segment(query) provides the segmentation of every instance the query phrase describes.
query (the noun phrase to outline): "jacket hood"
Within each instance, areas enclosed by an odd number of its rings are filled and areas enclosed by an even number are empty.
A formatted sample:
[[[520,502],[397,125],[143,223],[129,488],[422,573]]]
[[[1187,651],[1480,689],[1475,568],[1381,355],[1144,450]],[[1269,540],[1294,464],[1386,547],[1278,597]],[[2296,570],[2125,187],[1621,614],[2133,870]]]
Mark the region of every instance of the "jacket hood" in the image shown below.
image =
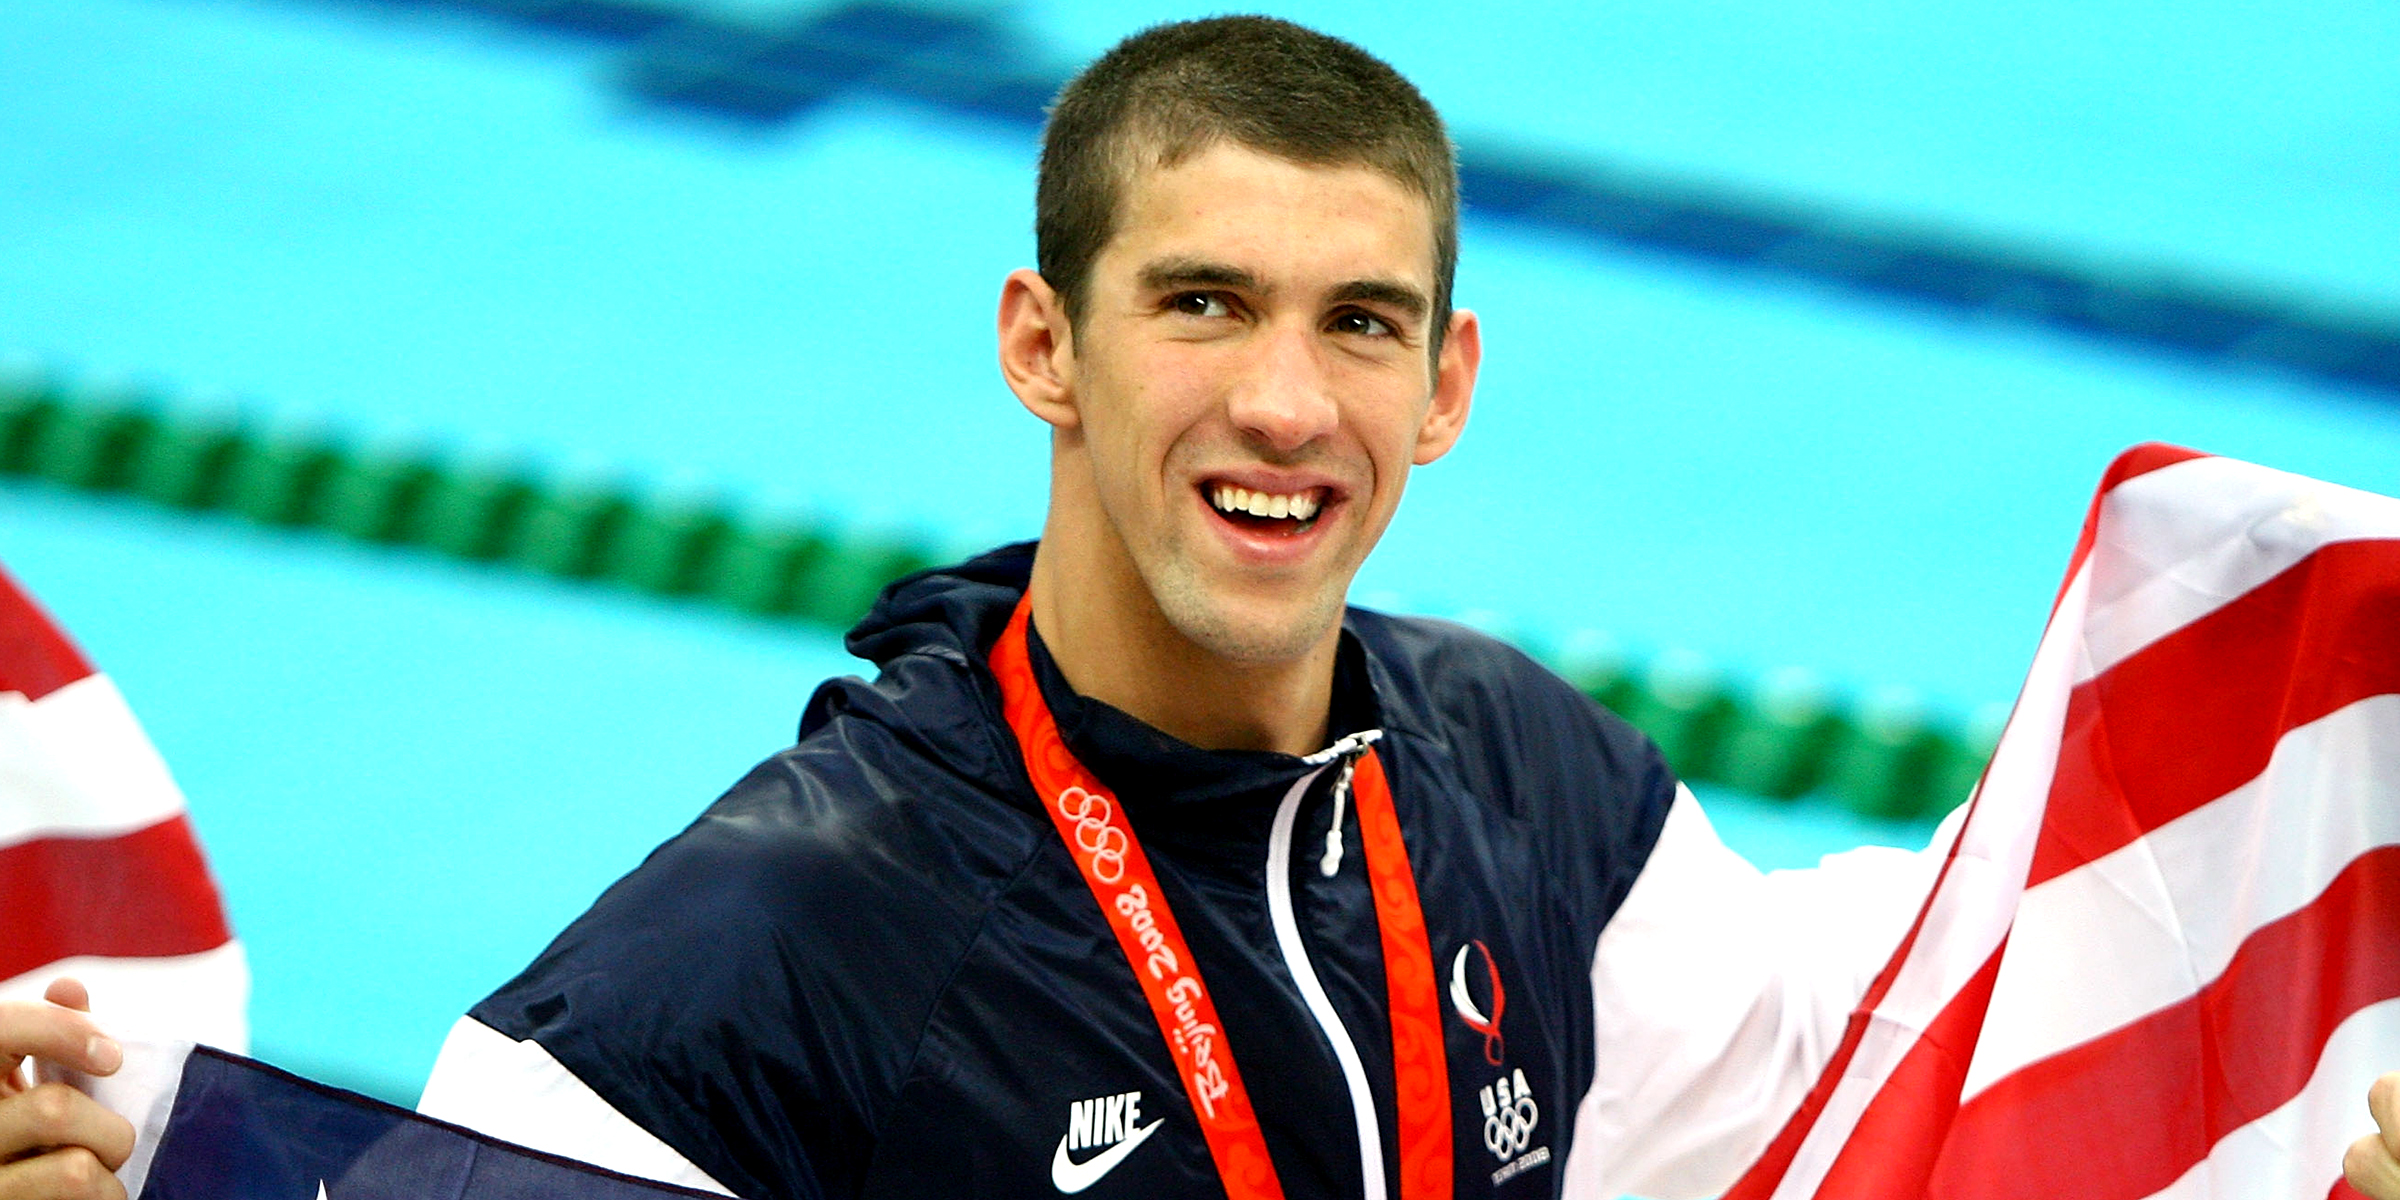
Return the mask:
[[[1036,542],[1005,545],[960,564],[917,573],[891,584],[845,641],[851,653],[877,663],[883,675],[874,685],[837,681],[821,690],[802,725],[803,735],[837,712],[851,712],[908,731],[905,735],[954,755],[967,748],[978,759],[1011,758],[1014,745],[1001,719],[997,686],[983,666],[1028,585]],[[1218,809],[1240,798],[1271,806],[1292,781],[1315,770],[1313,764],[1292,755],[1264,751],[1204,750],[1190,745],[1100,701],[1077,695],[1050,658],[1037,630],[1030,630],[1029,649],[1044,696],[1070,749],[1134,809],[1201,804]],[[1346,633],[1338,656],[1328,739],[1374,727],[1378,712],[1360,645]],[[952,665],[967,665],[974,713],[960,713],[958,704],[896,703],[902,690],[939,686],[935,674],[956,686]]]
[[[997,685],[983,665],[1029,581],[1034,543],[1007,545],[962,563],[919,572],[891,583],[844,641],[850,653],[877,664],[875,680],[839,676],[820,685],[803,710],[797,735],[802,741],[847,715],[866,723],[844,737],[887,737],[984,784],[1002,797],[1013,797],[1026,787],[1021,764],[1003,720]]]
[[[918,572],[887,585],[865,617],[846,635],[845,646],[852,654],[884,667],[903,654],[930,652],[942,657],[981,660],[997,640],[1029,582],[1036,541],[1007,544],[958,564]]]

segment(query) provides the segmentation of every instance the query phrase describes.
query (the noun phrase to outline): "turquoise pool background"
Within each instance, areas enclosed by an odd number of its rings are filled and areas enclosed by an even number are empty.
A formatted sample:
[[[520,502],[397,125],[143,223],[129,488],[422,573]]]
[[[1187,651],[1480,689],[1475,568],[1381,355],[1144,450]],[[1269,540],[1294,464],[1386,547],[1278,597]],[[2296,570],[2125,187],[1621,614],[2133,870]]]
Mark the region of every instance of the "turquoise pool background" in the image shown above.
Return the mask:
[[[1030,134],[863,88],[768,128],[642,106],[624,94],[610,48],[440,6],[288,0],[0,0],[0,343],[86,381],[145,380],[191,407],[233,406],[381,440],[455,446],[926,537],[962,551],[1036,530],[1043,437],[996,381],[988,331],[1000,276],[1029,260]],[[2168,439],[2384,492],[2400,491],[2400,395],[1896,301],[1477,216],[1470,195],[1458,296],[1485,316],[1489,363],[1467,440],[1426,471],[1358,590],[1376,603],[1488,621],[1548,642],[1603,629],[1639,653],[1694,649],[1741,677],[1801,665],[1852,691],[1904,689],[1954,716],[2012,695],[2095,480],[2118,448]],[[784,743],[814,682],[856,668],[829,633],[8,482],[0,484],[0,555],[122,684],[181,779],[255,963],[257,1050],[270,1061],[409,1101],[447,1022],[753,761]],[[2178,280],[2400,328],[2400,11],[2364,2],[2269,14],[2246,6],[2035,3],[1982,12],[1914,0],[1823,7],[1722,0],[1661,11],[1650,6],[1276,6],[1370,45],[1420,81],[1466,143],[1738,195],[2097,270]],[[1924,832],[1718,793],[1709,799],[1734,842],[1769,866]],[[1057,73],[1179,5],[1053,3],[982,8]],[[716,4],[724,18],[772,22],[821,5]]]

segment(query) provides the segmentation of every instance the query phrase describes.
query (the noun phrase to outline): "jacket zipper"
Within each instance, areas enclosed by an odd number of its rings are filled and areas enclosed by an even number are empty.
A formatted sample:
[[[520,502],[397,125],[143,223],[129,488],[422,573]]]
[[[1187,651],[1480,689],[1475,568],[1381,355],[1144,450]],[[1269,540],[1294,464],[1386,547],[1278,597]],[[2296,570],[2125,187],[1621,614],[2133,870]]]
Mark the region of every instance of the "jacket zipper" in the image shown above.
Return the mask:
[[[1311,1015],[1332,1046],[1351,1100],[1359,1143],[1364,1197],[1375,1200],[1388,1196],[1378,1114],[1355,1043],[1335,1011],[1310,962],[1297,925],[1290,880],[1295,820],[1306,791],[1336,759],[1342,760],[1337,789],[1346,790],[1354,760],[1381,734],[1379,730],[1350,735],[1307,759],[1319,766],[1291,786],[1276,810],[1268,841],[1266,880],[1270,919],[1282,957]],[[1340,825],[1338,816],[1329,838],[1325,862],[1338,867]]]

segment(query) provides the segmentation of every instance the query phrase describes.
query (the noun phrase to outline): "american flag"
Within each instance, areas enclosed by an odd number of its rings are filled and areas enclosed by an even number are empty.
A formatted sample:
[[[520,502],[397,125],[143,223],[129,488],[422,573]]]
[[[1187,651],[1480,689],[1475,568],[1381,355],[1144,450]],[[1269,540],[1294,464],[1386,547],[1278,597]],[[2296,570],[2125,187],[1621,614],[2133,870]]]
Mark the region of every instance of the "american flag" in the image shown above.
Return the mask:
[[[183,797],[115,688],[4,572],[0,572],[0,986],[0,999],[34,1000],[54,977],[71,974],[87,982],[97,1019],[126,1045],[126,1065],[108,1079],[72,1078],[136,1124],[134,1157],[117,1173],[128,1193],[149,1200],[246,1200],[267,1195],[324,1200],[445,1195],[465,1198],[641,1198],[708,1194],[644,1181],[508,1145],[353,1093],[316,1084],[235,1054],[246,1042],[247,967],[185,814]]]
[[[2354,1196],[2339,1177],[2343,1148],[2369,1127],[2363,1098],[2377,1073],[2400,1066],[2400,501],[2155,444],[2126,452],[2104,478],[2021,697],[1937,884],[1908,936],[1861,1003],[1825,1076],[1728,1200],[2139,1200],[2252,1200]]]
[[[114,1028],[203,1041],[238,1050],[247,1042],[248,969],[185,813],[183,796],[117,690],[5,572],[0,572],[0,1000],[36,1000],[52,978],[71,974],[88,984],[97,1016]]]
[[[724,1198],[720,1194],[646,1180],[517,1146],[359,1095],[318,1084],[255,1061],[205,1047],[132,1043],[125,1073],[147,1077],[109,1097],[150,1137],[119,1176],[129,1194],[145,1200],[423,1200],[658,1200],[663,1197]]]

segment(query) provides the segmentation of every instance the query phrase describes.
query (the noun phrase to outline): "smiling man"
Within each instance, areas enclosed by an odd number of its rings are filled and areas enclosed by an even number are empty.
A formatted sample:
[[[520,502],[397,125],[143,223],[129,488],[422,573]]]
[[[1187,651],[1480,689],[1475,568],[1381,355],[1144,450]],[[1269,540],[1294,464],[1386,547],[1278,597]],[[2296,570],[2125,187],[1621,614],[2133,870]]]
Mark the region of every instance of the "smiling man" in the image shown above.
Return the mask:
[[[1354,46],[1273,19],[1227,18],[1153,28],[1117,47],[1064,89],[1046,131],[1036,213],[1040,269],[1010,275],[999,301],[999,365],[1012,392],[1051,432],[1051,489],[1043,539],[896,584],[850,639],[881,677],[828,683],[803,717],[802,735],[625,880],[453,1032],[422,1103],[426,1111],[541,1147],[740,1196],[1512,1196],[1712,1193],[1754,1157],[1809,1084],[1927,883],[1925,859],[1889,852],[1778,893],[1721,846],[1646,739],[1510,648],[1454,626],[1347,609],[1349,584],[1398,508],[1410,471],[1447,453],[1466,426],[1482,347],[1477,318],[1450,303],[1458,232],[1455,161],[1437,114],[1405,79]],[[1808,925],[1758,919],[1799,903]]]
[[[1396,510],[1410,467],[1438,459],[1457,439],[1466,419],[1481,348],[1474,315],[1449,312],[1438,262],[1434,200],[1425,187],[1362,164],[1308,164],[1195,130],[1182,136],[1135,134],[1159,164],[1128,179],[1107,244],[1081,279],[1017,271],[1003,289],[1000,329],[1003,373],[1021,401],[1054,428],[1050,513],[1031,574],[1032,612],[1076,689],[1198,746],[1306,753],[1323,745],[1340,621],[1348,584]]]
[[[1929,860],[1892,852],[1772,885],[1722,847],[1647,740],[1514,650],[1454,626],[1347,609],[1348,585],[1398,508],[1410,471],[1447,453],[1466,425],[1482,346],[1476,317],[1450,304],[1457,240],[1456,165],[1439,117],[1406,80],[1358,48],[1275,19],[1227,18],[1153,28],[1113,49],[1061,92],[1046,132],[1036,207],[1040,270],[1012,273],[999,298],[999,365],[1017,399],[1051,429],[1051,493],[1042,539],[895,584],[849,640],[881,676],[826,684],[804,715],[800,737],[604,896],[529,968],[456,1027],[422,1101],[425,1110],[511,1139],[649,1176],[747,1196],[1514,1196],[1714,1193],[1757,1154],[1811,1082],[1926,886]]]

